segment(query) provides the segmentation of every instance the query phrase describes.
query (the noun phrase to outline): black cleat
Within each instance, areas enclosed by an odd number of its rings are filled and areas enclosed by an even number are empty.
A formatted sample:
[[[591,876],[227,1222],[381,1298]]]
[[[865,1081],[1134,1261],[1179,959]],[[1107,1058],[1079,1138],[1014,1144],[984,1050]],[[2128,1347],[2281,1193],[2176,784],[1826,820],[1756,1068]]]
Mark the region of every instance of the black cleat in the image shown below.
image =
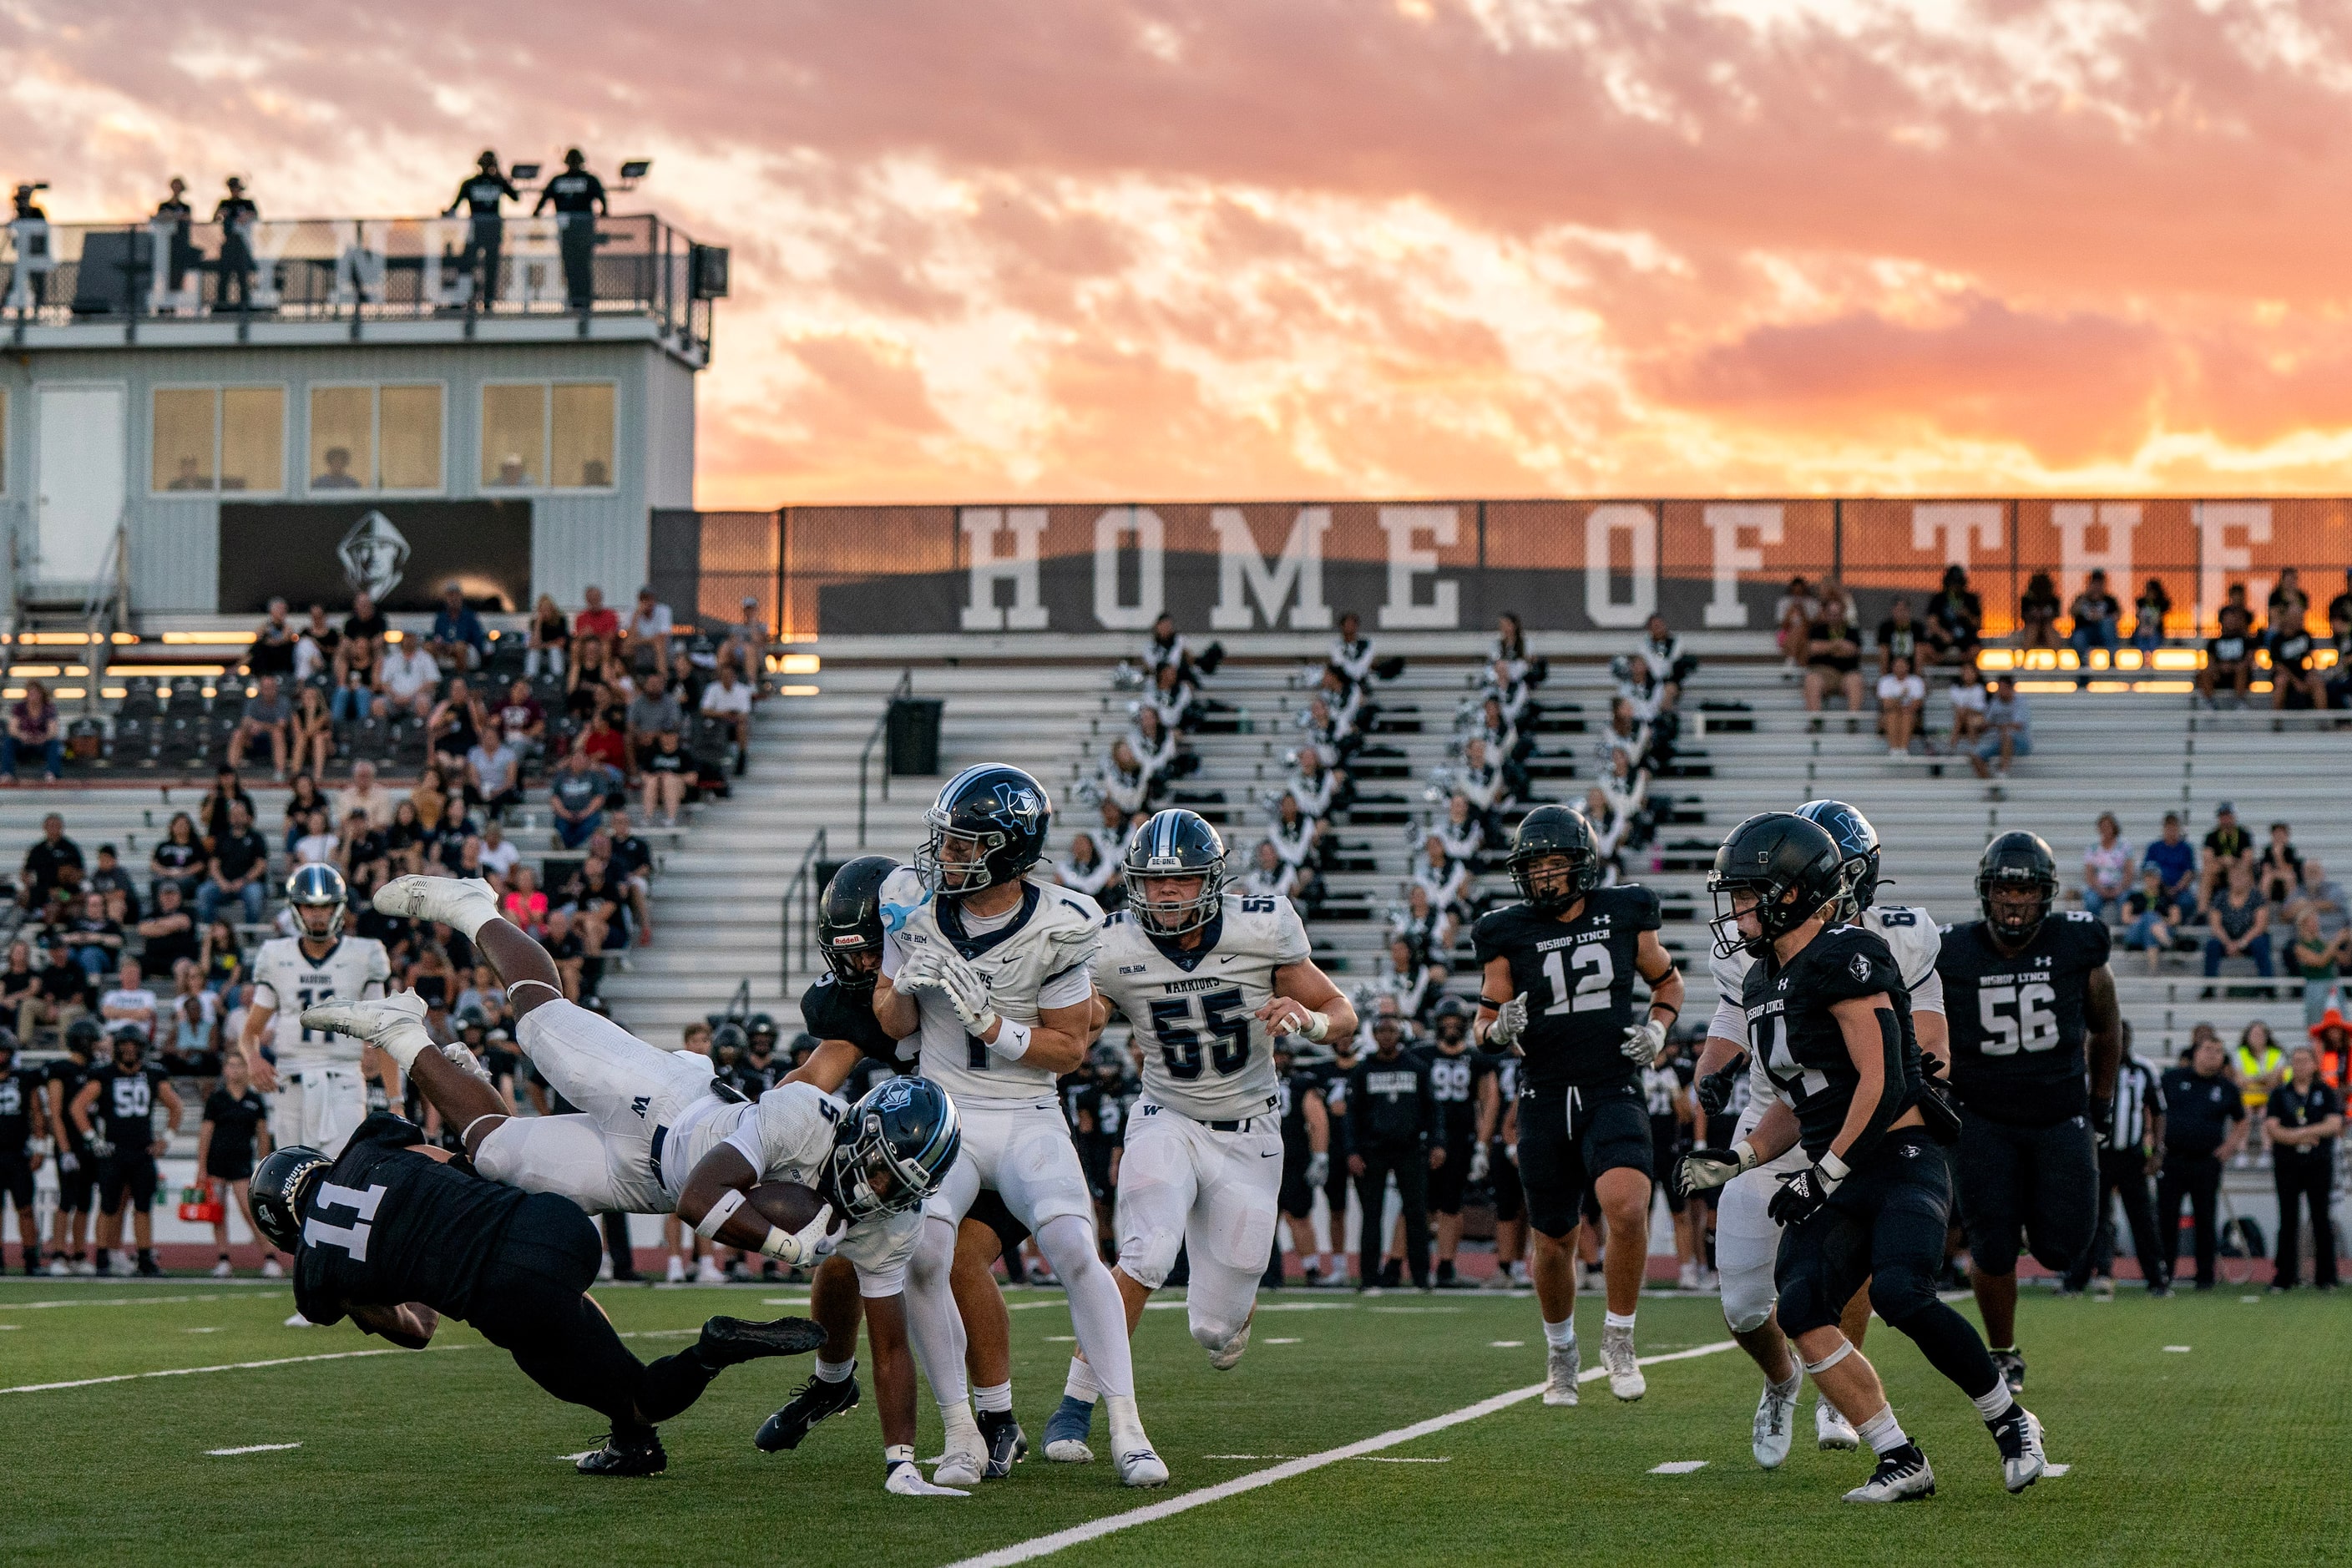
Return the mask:
[[[860,1388],[854,1373],[835,1384],[812,1375],[785,1405],[770,1415],[754,1436],[754,1446],[765,1453],[794,1449],[815,1425],[829,1417],[854,1409],[860,1401]]]
[[[997,1479],[1008,1477],[1015,1464],[1026,1457],[1029,1445],[1013,1412],[979,1411],[975,1418],[989,1452],[982,1479]]]
[[[827,1335],[822,1326],[810,1320],[788,1317],[767,1322],[753,1322],[719,1315],[705,1321],[698,1344],[698,1354],[713,1368],[730,1366],[761,1358],[801,1354],[815,1351],[823,1345]]]
[[[615,1477],[642,1477],[660,1474],[667,1468],[667,1456],[656,1433],[649,1430],[642,1439],[626,1439],[616,1434],[609,1435],[604,1447],[577,1460],[575,1469],[584,1475]]]
[[[2007,1384],[2012,1395],[2021,1395],[2025,1387],[2026,1362],[2014,1348],[2003,1350],[1994,1350],[1990,1352],[1992,1362]]]

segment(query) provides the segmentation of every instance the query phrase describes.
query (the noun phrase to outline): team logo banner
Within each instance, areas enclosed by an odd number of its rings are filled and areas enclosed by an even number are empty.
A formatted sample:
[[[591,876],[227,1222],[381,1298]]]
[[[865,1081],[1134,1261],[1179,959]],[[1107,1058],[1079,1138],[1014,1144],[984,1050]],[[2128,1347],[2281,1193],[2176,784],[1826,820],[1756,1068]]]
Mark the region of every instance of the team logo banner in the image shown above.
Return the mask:
[[[512,613],[527,609],[532,601],[531,501],[512,500],[224,503],[220,509],[218,609],[226,614],[262,613],[272,596],[284,596],[299,616],[312,602],[340,613],[362,588],[387,612],[427,612],[439,609],[442,588],[456,580],[475,608]]]

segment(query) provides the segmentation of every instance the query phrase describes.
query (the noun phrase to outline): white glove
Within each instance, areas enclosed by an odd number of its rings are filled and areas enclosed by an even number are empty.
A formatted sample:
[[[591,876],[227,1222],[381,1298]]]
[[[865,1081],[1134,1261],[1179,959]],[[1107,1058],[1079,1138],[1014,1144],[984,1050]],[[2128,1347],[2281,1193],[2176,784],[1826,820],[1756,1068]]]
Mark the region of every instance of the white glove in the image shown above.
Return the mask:
[[[1484,1181],[1489,1173],[1491,1161],[1488,1149],[1483,1142],[1473,1146],[1466,1180],[1474,1184]]]
[[[763,1255],[775,1258],[790,1267],[801,1267],[831,1255],[835,1246],[834,1238],[828,1234],[834,1213],[832,1204],[824,1204],[802,1230],[787,1233],[773,1226],[760,1249]]]
[[[910,1497],[967,1497],[971,1494],[966,1490],[937,1485],[924,1479],[914,1462],[901,1460],[890,1465],[886,1475],[885,1490],[893,1494]]]
[[[1305,1174],[1306,1183],[1310,1191],[1326,1185],[1329,1177],[1330,1155],[1323,1151],[1310,1153]]]
[[[79,1171],[79,1160],[77,1154],[68,1148],[58,1154],[58,1159],[59,1170],[63,1174],[74,1174]]]
[[[1622,1054],[1637,1065],[1646,1067],[1652,1064],[1664,1050],[1666,1034],[1665,1026],[1653,1017],[1628,1028],[1620,1047]]]
[[[1529,1014],[1526,993],[1520,993],[1503,1004],[1486,1035],[1486,1044],[1493,1048],[1507,1048],[1515,1045],[1528,1026]]]
[[[440,1047],[443,1056],[469,1077],[486,1087],[492,1087],[492,1080],[487,1069],[470,1048],[458,1041]]]
[[[110,1158],[114,1152],[114,1146],[102,1127],[94,1130],[87,1142],[89,1151],[97,1159],[103,1160]]]
[[[943,986],[941,976],[945,953],[938,948],[925,946],[919,949],[907,959],[894,983],[896,989],[902,990],[940,989]]]
[[[941,954],[941,989],[968,1033],[976,1037],[986,1037],[998,1022],[998,1014],[990,1005],[989,981],[958,954]]]

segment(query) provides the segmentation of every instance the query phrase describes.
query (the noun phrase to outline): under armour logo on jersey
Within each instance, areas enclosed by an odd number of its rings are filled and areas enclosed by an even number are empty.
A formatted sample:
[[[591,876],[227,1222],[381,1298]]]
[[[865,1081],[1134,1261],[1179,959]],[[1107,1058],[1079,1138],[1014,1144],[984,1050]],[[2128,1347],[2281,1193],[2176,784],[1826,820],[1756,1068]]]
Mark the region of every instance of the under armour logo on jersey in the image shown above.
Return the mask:
[[[634,1099],[632,1102],[632,1111],[642,1120],[646,1116],[649,1104],[649,1097],[640,1096]]]
[[[1871,967],[1866,955],[1856,953],[1848,967],[1858,981],[1865,982],[1869,979]]]

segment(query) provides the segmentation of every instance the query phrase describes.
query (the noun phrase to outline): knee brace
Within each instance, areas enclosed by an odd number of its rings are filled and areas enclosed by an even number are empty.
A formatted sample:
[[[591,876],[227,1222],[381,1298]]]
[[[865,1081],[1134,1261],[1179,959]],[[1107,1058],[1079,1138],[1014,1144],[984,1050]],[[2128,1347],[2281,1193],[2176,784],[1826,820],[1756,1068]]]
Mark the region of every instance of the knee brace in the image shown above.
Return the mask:
[[[1872,1307],[1882,1319],[1899,1328],[1905,1321],[1923,1309],[1938,1303],[1934,1280],[1913,1266],[1898,1264],[1880,1268],[1873,1276],[1869,1289]]]

